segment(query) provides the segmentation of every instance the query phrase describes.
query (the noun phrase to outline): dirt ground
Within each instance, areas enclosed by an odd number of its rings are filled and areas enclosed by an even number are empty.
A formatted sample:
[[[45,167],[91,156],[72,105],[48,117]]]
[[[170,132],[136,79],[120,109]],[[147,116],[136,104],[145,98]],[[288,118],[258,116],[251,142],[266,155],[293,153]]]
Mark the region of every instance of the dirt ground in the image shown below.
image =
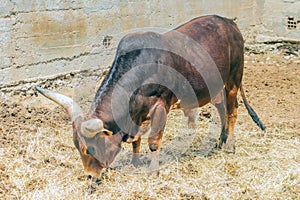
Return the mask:
[[[214,148],[214,144],[218,138],[219,132],[219,120],[213,107],[207,106],[199,110],[197,133],[193,139],[189,149],[167,157],[168,151],[175,137],[179,135],[183,127],[182,122],[186,120],[180,110],[170,112],[163,141],[161,157],[162,163],[159,177],[150,176],[145,172],[147,163],[148,148],[146,138],[143,139],[142,150],[145,165],[137,169],[130,165],[131,146],[124,142],[122,151],[113,164],[111,169],[106,170],[103,174],[100,185],[91,185],[91,181],[85,178],[81,161],[78,153],[72,141],[72,128],[69,119],[64,110],[42,97],[37,95],[33,92],[27,94],[21,93],[14,95],[2,94],[0,112],[0,199],[273,199],[300,199],[300,88],[300,58],[290,52],[285,48],[274,51],[260,52],[249,48],[245,58],[245,67],[243,83],[248,100],[266,126],[266,133],[261,132],[251,119],[239,96],[238,118],[235,131],[236,145],[236,154],[228,154]],[[87,91],[76,99],[89,105],[92,98],[89,94],[93,93],[94,87],[87,90],[59,86],[58,92],[71,95],[77,91]],[[84,84],[93,86],[98,77],[92,76],[84,79]],[[175,143],[179,148],[181,143]],[[203,114],[210,113],[211,117]]]

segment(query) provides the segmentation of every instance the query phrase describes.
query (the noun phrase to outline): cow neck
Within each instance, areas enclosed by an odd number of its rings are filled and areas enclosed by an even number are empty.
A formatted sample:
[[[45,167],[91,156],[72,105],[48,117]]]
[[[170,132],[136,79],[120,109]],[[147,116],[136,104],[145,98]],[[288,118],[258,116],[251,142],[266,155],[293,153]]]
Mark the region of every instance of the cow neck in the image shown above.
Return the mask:
[[[98,118],[102,120],[105,126],[106,125],[111,124],[113,121],[113,119],[111,107],[111,102],[109,96],[111,96],[111,94],[105,94],[108,96],[104,96],[102,99],[101,97],[95,98],[96,103],[95,101],[93,104],[88,115],[89,118]],[[105,127],[109,129],[111,127]]]
[[[112,110],[111,99],[114,87],[121,77],[132,68],[135,60],[140,54],[139,50],[135,51],[123,52],[118,52],[110,70],[105,78],[101,84],[95,96],[94,101],[91,107],[89,115],[93,117],[97,117],[103,121],[105,125],[110,126],[115,126],[112,114]],[[117,129],[114,127],[106,127],[108,128]]]
[[[115,83],[114,79],[117,73],[116,62],[114,62],[111,69],[109,71],[107,75],[101,84],[96,94],[92,105],[89,114],[90,116],[99,118],[104,121],[104,123],[111,120],[112,119],[111,102],[111,97],[113,89]]]

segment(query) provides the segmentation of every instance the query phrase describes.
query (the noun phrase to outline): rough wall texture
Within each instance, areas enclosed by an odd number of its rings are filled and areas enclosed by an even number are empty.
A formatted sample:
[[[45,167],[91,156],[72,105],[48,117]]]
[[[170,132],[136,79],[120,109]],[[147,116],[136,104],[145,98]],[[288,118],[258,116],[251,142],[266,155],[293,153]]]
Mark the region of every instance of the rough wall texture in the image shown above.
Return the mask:
[[[236,20],[247,42],[257,41],[262,42],[281,39],[300,41],[300,0],[218,0],[214,1],[200,0],[132,0],[128,1],[122,0],[82,0],[78,1],[68,0],[34,0],[30,1],[18,0],[0,0],[0,88],[25,82],[35,81],[39,79],[49,78],[68,73],[85,69],[104,68],[110,65],[113,59],[117,43],[124,34],[132,31],[147,27],[159,27],[162,32],[175,27],[180,24],[185,22],[194,17],[209,14],[218,14]],[[293,20],[296,26],[287,27]]]

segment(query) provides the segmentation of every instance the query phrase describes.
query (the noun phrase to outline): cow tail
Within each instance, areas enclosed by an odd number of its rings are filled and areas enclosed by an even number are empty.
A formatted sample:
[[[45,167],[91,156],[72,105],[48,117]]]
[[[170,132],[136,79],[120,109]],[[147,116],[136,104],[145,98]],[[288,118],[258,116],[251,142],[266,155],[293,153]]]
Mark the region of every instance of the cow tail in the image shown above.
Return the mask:
[[[251,106],[249,104],[247,100],[243,89],[242,84],[240,86],[241,95],[245,106],[249,114],[253,120],[262,131],[265,131],[266,127],[265,126],[260,120],[258,116]]]

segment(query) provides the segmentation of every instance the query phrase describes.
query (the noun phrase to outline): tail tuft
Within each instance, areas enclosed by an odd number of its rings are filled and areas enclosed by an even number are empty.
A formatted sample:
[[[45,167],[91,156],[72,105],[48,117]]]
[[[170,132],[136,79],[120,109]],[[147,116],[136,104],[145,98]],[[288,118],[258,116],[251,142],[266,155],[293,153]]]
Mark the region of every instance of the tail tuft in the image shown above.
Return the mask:
[[[260,120],[258,116],[251,106],[247,103],[248,104],[245,104],[245,105],[247,110],[249,114],[253,120],[262,131],[265,131],[266,127],[265,126]],[[245,102],[244,100],[244,104]]]
[[[242,98],[245,106],[249,114],[253,120],[262,131],[265,131],[266,129],[265,125],[261,122],[258,116],[254,110],[249,104],[247,101],[242,85],[241,84],[240,89]]]

